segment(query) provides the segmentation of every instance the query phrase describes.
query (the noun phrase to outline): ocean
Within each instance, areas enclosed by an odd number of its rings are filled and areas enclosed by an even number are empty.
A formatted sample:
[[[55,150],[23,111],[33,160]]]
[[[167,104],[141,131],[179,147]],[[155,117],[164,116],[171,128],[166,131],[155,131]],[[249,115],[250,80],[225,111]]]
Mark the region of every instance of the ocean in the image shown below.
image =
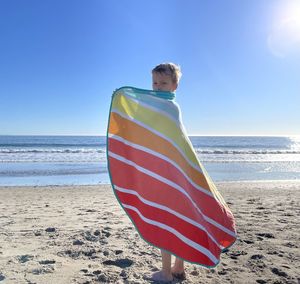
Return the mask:
[[[83,185],[106,184],[110,183],[107,169],[106,146],[106,136],[0,136],[0,186],[13,186],[68,185]],[[243,181],[266,180],[300,180],[300,136],[283,136],[279,137],[259,136],[191,136],[191,141],[200,160],[214,181]]]

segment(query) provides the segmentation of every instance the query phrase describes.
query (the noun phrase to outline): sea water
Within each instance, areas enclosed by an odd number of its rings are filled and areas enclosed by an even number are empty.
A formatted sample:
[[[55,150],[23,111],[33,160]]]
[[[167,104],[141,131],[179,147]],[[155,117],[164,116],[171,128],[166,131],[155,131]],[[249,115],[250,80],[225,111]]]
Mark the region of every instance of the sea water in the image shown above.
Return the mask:
[[[32,186],[39,185],[82,185],[105,184],[110,182],[107,168],[106,145],[106,136],[0,136],[0,186],[28,185]],[[271,137],[260,136],[190,136],[191,141],[200,160],[214,181],[242,181],[265,180],[300,180],[300,137],[294,136]]]

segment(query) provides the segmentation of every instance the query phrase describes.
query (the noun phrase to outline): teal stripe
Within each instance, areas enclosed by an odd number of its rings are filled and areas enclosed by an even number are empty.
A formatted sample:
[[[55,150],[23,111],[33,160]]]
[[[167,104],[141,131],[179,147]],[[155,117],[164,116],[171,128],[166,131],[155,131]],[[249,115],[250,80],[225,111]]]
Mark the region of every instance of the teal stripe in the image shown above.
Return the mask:
[[[175,93],[171,92],[159,91],[150,90],[137,88],[129,86],[125,86],[118,89],[116,89],[114,93],[116,93],[120,90],[122,90],[126,93],[128,92],[132,93],[130,94],[135,93],[157,97],[168,100],[172,100],[175,99]]]
[[[132,90],[124,92],[122,89],[123,94],[129,99],[134,99],[137,103],[146,108],[152,107],[151,109],[158,112],[161,112],[162,115],[166,115],[178,123],[180,120],[180,112],[178,107],[175,101],[173,100],[166,100],[159,97],[150,96],[145,93],[133,93],[133,91]]]

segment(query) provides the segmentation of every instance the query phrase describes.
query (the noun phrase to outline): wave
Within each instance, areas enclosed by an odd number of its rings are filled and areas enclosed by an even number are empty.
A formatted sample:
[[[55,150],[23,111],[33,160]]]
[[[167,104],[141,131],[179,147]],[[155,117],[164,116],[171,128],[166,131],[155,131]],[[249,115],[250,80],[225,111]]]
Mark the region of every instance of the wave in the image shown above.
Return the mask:
[[[298,150],[206,150],[196,149],[196,153],[199,154],[232,154],[230,155],[234,154],[245,155],[245,154],[250,155],[259,154],[263,155],[267,154],[300,154],[300,151]]]
[[[39,153],[43,154],[44,153],[50,154],[55,153],[63,154],[68,153],[72,153],[76,154],[81,153],[104,153],[107,151],[104,149],[0,149],[0,154],[14,154]]]
[[[76,148],[70,149],[71,148],[57,149],[25,149],[7,148],[1,149],[0,147],[0,154],[102,154],[106,153],[105,147],[104,149],[80,149]],[[195,148],[197,154],[202,155],[200,154],[207,155],[260,155],[295,154],[300,154],[300,150],[241,150],[225,150],[221,149],[213,150],[204,150]]]
[[[0,147],[22,147],[26,148],[31,147],[105,147],[106,145],[106,143],[96,142],[98,143],[36,143],[32,142],[26,143],[18,142],[13,142],[11,143],[0,143]]]
[[[90,169],[85,171],[77,170],[61,170],[57,169],[55,170],[47,170],[37,171],[33,170],[23,171],[18,171],[4,172],[0,172],[0,177],[8,177],[6,176],[13,177],[18,177],[39,176],[51,176],[55,175],[55,176],[76,175],[97,174],[108,173],[108,171],[104,169],[100,169],[94,170],[96,169]]]

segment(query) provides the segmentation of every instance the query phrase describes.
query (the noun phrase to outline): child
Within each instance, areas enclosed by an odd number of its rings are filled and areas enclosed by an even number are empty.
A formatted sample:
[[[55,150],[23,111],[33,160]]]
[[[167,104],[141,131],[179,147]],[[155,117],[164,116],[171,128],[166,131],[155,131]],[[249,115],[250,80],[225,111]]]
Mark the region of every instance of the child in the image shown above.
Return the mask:
[[[179,81],[181,76],[181,72],[180,67],[172,63],[163,63],[156,66],[152,71],[152,86],[153,90],[158,91],[162,91],[175,92],[178,86]],[[184,279],[185,277],[184,267],[184,263],[182,259],[176,257],[174,266],[172,268],[171,265],[172,259],[170,254],[163,250],[161,250],[162,260],[162,270],[153,274],[152,279],[156,281],[164,282],[168,282],[173,280],[173,276],[179,279]]]
[[[194,150],[184,130],[180,115],[180,108],[173,99],[181,76],[180,68],[172,63],[164,63],[155,67],[152,71],[152,78],[153,90],[160,91],[155,94],[151,91],[129,87],[122,87],[115,91],[112,100],[108,126],[107,154],[110,177],[114,192],[120,204],[128,215],[142,237],[148,242],[162,249],[162,269],[152,275],[152,280],[160,282],[169,282],[176,278],[181,280],[185,278],[184,265],[183,259],[207,267],[215,267],[220,261],[220,254],[236,241],[236,232],[234,218],[232,213],[198,159]],[[176,256],[173,267],[171,253]]]

